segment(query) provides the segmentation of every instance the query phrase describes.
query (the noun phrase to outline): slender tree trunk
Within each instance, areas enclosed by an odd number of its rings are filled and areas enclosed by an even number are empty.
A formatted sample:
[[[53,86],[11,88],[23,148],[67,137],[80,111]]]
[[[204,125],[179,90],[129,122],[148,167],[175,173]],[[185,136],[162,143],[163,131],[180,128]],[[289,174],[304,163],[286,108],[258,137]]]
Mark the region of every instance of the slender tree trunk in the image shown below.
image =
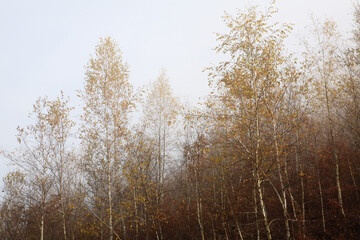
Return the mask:
[[[127,233],[125,221],[124,216],[124,214],[121,206],[120,206],[121,222],[122,222],[123,232],[123,236],[124,240],[128,239],[127,238]]]
[[[101,228],[100,233],[100,239],[103,240],[104,238],[104,224],[102,223],[100,223],[100,230]],[[94,225],[96,225],[96,222],[94,222]]]
[[[278,173],[281,190],[282,196],[281,194],[282,199],[281,204],[282,204],[284,220],[285,221],[286,237],[287,240],[291,239],[291,234],[289,224],[287,209],[287,203],[286,190],[283,181],[283,179],[281,171],[281,167],[279,150],[277,136],[277,128],[276,121],[274,121],[273,126],[274,135],[274,139],[276,155],[277,171]]]
[[[109,217],[108,221],[109,229],[109,240],[113,240],[113,222],[112,201],[112,186],[111,159],[111,154],[110,150],[111,146],[109,138],[109,132],[111,132],[109,129],[109,123],[107,119],[106,118],[108,117],[105,117],[104,121],[106,124],[105,129],[106,139],[105,137],[106,159],[106,166],[107,178],[108,198],[108,203]],[[106,108],[109,108],[109,100],[107,97],[106,101],[106,105],[105,103]],[[106,96],[106,82],[104,83],[105,85],[103,91],[104,96]],[[116,155],[112,157],[116,158]],[[105,78],[106,80],[106,75]],[[115,148],[116,150],[116,145]]]
[[[66,221],[66,213],[64,195],[63,181],[64,165],[65,146],[65,140],[63,135],[62,135],[60,147],[60,163],[59,188],[61,207],[61,211],[63,228],[64,240],[67,240]]]
[[[201,198],[199,195],[199,198],[197,200],[197,213],[198,223],[200,228],[201,238],[203,240],[205,240],[204,234],[204,230],[201,218],[202,207]]]
[[[259,172],[260,170],[260,152],[259,154],[260,146],[260,135],[258,109],[256,109],[256,142],[255,163],[255,173],[257,190],[259,195],[259,201],[261,209],[264,219],[264,223],[268,240],[272,239],[270,227],[267,214],[263,195],[261,187],[261,180]]]
[[[159,124],[158,135],[159,133],[158,140],[158,188],[157,201],[158,209],[161,199],[161,180],[162,172],[161,174],[162,164],[161,144],[161,124]],[[160,121],[161,123],[161,118]]]
[[[44,240],[44,234],[45,210],[46,193],[45,192],[45,184],[43,181],[42,186],[42,190],[41,188],[42,193],[41,200],[41,216],[40,233],[40,240]],[[43,169],[43,176],[45,176],[45,169]]]
[[[188,160],[189,159],[185,158],[186,170],[186,189],[185,187],[186,192],[186,196],[187,206],[186,205],[187,213],[187,219],[188,231],[190,232],[191,227],[190,224],[190,207],[191,197],[190,180],[190,176],[189,172],[190,170],[188,164]]]
[[[285,174],[288,187],[289,195],[291,203],[293,214],[294,220],[296,221],[298,220],[297,215],[297,202],[296,202],[293,194],[292,189],[290,185],[289,175],[288,172],[287,159],[285,159],[284,164],[284,172]],[[295,232],[294,228],[294,224],[292,224],[292,232]]]
[[[62,194],[60,196],[61,207],[62,209],[61,213],[62,217],[63,232],[64,236],[64,240],[67,240],[66,222],[65,206]]]
[[[228,235],[226,223],[224,219],[224,216],[222,216],[222,222],[225,234],[225,239],[228,240],[229,240],[229,236]]]
[[[356,197],[356,198],[359,203],[359,195],[357,186],[355,178],[353,172],[351,164],[349,157],[350,156],[347,156],[347,160],[349,168],[349,169],[351,176],[353,184],[355,189]]]
[[[254,208],[256,223],[257,240],[260,240],[260,231],[259,227],[258,214],[257,199],[256,188],[256,184],[255,182],[253,192],[254,204]],[[255,179],[255,175],[254,173],[254,177]]]
[[[305,201],[305,197],[304,180],[302,175],[301,177],[301,194],[302,210],[302,230],[304,239],[305,239],[306,229],[306,216]]]
[[[221,215],[221,219],[223,227],[225,234],[226,240],[230,239],[228,237],[226,222],[225,219],[225,212],[226,214],[225,208],[224,193],[224,189],[223,182],[222,182],[221,182],[220,191],[220,203]],[[222,181],[222,177],[224,176],[221,176],[221,180]]]
[[[237,217],[235,215],[232,205],[230,201],[229,196],[230,195],[226,194],[229,205],[230,211],[235,222],[237,231],[238,231],[239,236],[241,240],[243,240],[244,239],[242,233]]]
[[[41,217],[40,233],[41,232],[40,240],[44,240],[44,213],[42,212]]]
[[[332,142],[334,149],[334,154],[336,165],[336,183],[338,195],[338,201],[340,205],[341,211],[341,212],[344,218],[346,216],[345,213],[343,205],[342,192],[340,182],[340,165],[338,156],[337,149],[334,142],[334,139],[333,134],[331,129],[331,136]]]
[[[160,240],[160,238],[157,230],[155,231],[156,233],[156,239],[159,240]]]
[[[160,118],[158,132],[158,185],[157,204],[157,211],[161,210],[160,209],[160,205],[162,198],[162,164],[163,166],[162,160],[163,162],[162,155],[162,144],[161,133],[162,135],[161,128],[162,123],[161,119],[161,115]],[[156,235],[158,240],[162,240],[162,237],[160,221],[156,221],[159,223],[155,225],[158,225],[159,227],[157,231],[156,230]]]
[[[340,207],[341,212],[343,216],[344,218],[345,216],[345,214],[343,204],[341,187],[340,182],[340,165],[339,161],[337,148],[335,143],[333,129],[333,122],[331,117],[330,108],[329,98],[328,94],[328,90],[326,80],[325,82],[325,92],[327,111],[328,115],[329,129],[330,139],[333,150],[334,157],[335,161],[336,169],[336,185],[338,196],[338,200]]]
[[[261,187],[261,183],[262,181],[260,179],[259,173],[256,173],[257,177],[256,182],[257,180],[257,189],[259,196],[259,201],[261,209],[264,219],[264,223],[266,230],[268,240],[270,240],[272,239],[270,227],[268,220],[267,214],[265,206],[264,199]]]
[[[197,165],[196,163],[194,167],[195,183],[196,200],[197,206],[197,217],[200,230],[201,235],[201,239],[204,240],[205,240],[204,233],[204,232],[201,215],[202,215],[202,202],[201,195],[199,187],[199,178],[197,169]],[[199,159],[196,160],[199,161]]]
[[[109,240],[113,240],[113,220],[112,203],[112,195],[111,180],[110,167],[109,165],[108,180],[108,191],[109,207],[109,221],[110,235]],[[109,164],[110,166],[110,163]]]
[[[294,196],[292,192],[292,189],[290,185],[288,170],[287,161],[285,158],[284,165],[284,172],[286,177],[286,181],[288,185],[288,189],[291,203],[292,207],[294,220],[297,220],[297,216],[296,214],[297,208],[297,204],[295,200]]]
[[[135,226],[136,240],[138,240],[139,230],[139,221],[138,212],[137,201],[136,190],[136,186],[134,190],[134,196],[133,194],[134,199],[134,203],[135,217]],[[137,187],[137,184],[136,185]]]
[[[321,182],[320,172],[319,167],[317,171],[318,173],[318,184],[320,196],[321,209],[322,219],[322,225],[324,233],[326,233],[326,229],[325,214],[324,209],[323,196]]]
[[[306,225],[306,221],[305,196],[304,183],[304,179],[302,175],[300,176],[301,192],[301,196],[302,214],[302,234],[304,239],[305,239]],[[298,126],[296,126],[296,137],[295,152],[295,156],[296,172],[298,175],[300,171],[302,174],[302,165],[300,164],[299,151],[300,151],[299,148],[300,143],[299,132]]]
[[[163,157],[162,160],[162,174],[161,179],[162,177],[162,183],[164,183],[165,173],[166,156],[166,127],[164,124],[163,135],[163,148],[162,153]]]
[[[209,214],[210,219],[212,228],[213,235],[213,239],[216,240],[217,239],[216,232],[215,228],[214,221],[211,215]]]

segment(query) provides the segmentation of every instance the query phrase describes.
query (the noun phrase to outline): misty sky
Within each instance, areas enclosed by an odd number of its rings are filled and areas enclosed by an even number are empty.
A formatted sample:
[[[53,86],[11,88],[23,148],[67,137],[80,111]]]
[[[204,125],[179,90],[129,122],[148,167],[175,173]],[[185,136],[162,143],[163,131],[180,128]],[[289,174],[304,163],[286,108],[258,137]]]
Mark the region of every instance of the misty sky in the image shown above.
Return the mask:
[[[194,102],[208,93],[207,76],[202,70],[219,59],[212,49],[217,45],[215,32],[226,32],[222,17],[226,11],[232,14],[238,9],[243,9],[250,4],[257,4],[264,7],[270,2],[265,0],[253,1],[231,0],[163,0],[142,1],[108,0],[64,0],[58,1],[0,0],[0,144],[0,149],[12,150],[16,145],[16,127],[29,123],[27,116],[32,109],[32,105],[38,97],[46,95],[54,99],[62,89],[66,95],[71,97],[72,105],[76,106],[80,103],[76,96],[76,90],[81,89],[84,81],[84,68],[100,37],[110,36],[118,42],[125,60],[130,66],[130,82],[138,87],[153,81],[157,76],[162,68],[166,68],[175,94],[181,98]],[[304,27],[310,24],[310,13],[319,18],[331,18],[337,22],[340,30],[349,36],[352,26],[352,12],[354,0],[278,0],[276,6],[280,9],[275,19],[280,22],[295,23],[293,35],[288,42],[288,48],[297,49],[298,43],[295,36],[305,32]],[[5,160],[0,158],[0,179],[4,176],[8,170]]]

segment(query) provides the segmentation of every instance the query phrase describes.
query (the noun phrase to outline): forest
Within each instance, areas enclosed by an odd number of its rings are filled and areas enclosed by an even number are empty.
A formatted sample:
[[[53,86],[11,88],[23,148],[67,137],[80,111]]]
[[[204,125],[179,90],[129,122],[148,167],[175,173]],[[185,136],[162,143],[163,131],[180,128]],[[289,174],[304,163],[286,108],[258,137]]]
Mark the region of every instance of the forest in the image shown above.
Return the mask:
[[[61,90],[58,98],[39,97],[30,114],[32,124],[18,127],[16,137],[19,146],[13,150],[1,149],[0,154],[12,163],[13,168],[4,178],[0,206],[0,239],[7,240],[55,239],[63,240],[88,239],[130,240],[201,239],[225,240],[318,239],[360,239],[360,77],[360,5],[354,5],[352,37],[348,40],[341,34],[334,21],[313,19],[313,24],[301,42],[302,54],[296,55],[288,50],[286,41],[292,32],[292,24],[273,22],[278,9],[273,5],[265,9],[250,6],[234,15],[224,15],[227,32],[217,34],[218,45],[214,50],[225,59],[205,69],[212,92],[200,103],[194,105],[182,103],[173,93],[167,73],[163,70],[152,84],[137,90],[129,80],[130,70],[116,41],[110,37],[101,38],[85,68],[83,88],[77,91],[82,104],[80,110],[70,106],[70,100]],[[73,117],[74,110],[81,114],[78,119]]]

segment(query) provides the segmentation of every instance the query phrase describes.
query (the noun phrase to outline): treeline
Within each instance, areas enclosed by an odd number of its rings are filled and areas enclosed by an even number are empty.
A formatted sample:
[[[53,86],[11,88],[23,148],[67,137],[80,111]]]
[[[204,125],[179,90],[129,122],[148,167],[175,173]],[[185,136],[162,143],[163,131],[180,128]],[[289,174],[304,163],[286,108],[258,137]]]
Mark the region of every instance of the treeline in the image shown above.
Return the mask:
[[[212,92],[197,109],[182,105],[173,94],[164,70],[146,91],[135,90],[129,81],[129,70],[115,41],[110,38],[101,39],[86,67],[84,88],[77,92],[82,101],[81,119],[75,124],[69,105],[69,99],[62,94],[54,100],[39,98],[34,105],[31,115],[33,123],[17,130],[18,148],[13,152],[2,152],[17,168],[5,177],[0,213],[0,239],[115,239],[268,239],[360,239],[360,200],[359,195],[360,171],[360,9],[357,5],[354,11],[354,27],[352,40],[344,40],[331,20],[320,22],[315,20],[307,40],[303,41],[303,54],[299,58],[287,52],[284,42],[291,31],[291,25],[273,23],[272,18],[276,11],[272,6],[263,12],[253,6],[235,16],[225,15],[228,32],[218,35],[219,46],[215,50],[225,55],[227,60],[207,69]],[[141,115],[135,125],[131,119],[133,113]]]

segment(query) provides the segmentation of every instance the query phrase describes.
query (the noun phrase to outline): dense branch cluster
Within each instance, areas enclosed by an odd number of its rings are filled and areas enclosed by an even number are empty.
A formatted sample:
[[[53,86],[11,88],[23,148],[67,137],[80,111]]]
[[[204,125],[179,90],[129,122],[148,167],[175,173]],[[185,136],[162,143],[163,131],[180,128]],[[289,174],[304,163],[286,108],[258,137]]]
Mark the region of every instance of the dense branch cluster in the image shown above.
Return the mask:
[[[76,126],[70,114],[73,109],[68,106],[69,99],[61,95],[57,99],[39,98],[31,114],[34,123],[18,130],[18,148],[13,152],[0,152],[17,167],[4,178],[3,198],[0,204],[0,239],[150,239],[241,239],[357,239],[360,235],[360,199],[359,195],[360,173],[360,39],[360,8],[355,5],[353,40],[343,41],[334,21],[328,20],[321,22],[314,20],[309,39],[303,42],[303,54],[300,62],[287,52],[284,42],[291,31],[291,25],[271,22],[276,11],[272,6],[263,12],[253,6],[235,16],[226,15],[224,19],[229,31],[218,35],[219,46],[215,50],[226,55],[227,60],[207,69],[213,91],[205,100],[203,105],[196,108],[183,106],[173,94],[165,69],[146,91],[135,91],[129,80],[129,71],[116,42],[110,38],[101,39],[86,67],[84,89],[77,92],[83,103],[81,119]],[[138,110],[140,117],[138,123],[131,122],[131,114]]]

